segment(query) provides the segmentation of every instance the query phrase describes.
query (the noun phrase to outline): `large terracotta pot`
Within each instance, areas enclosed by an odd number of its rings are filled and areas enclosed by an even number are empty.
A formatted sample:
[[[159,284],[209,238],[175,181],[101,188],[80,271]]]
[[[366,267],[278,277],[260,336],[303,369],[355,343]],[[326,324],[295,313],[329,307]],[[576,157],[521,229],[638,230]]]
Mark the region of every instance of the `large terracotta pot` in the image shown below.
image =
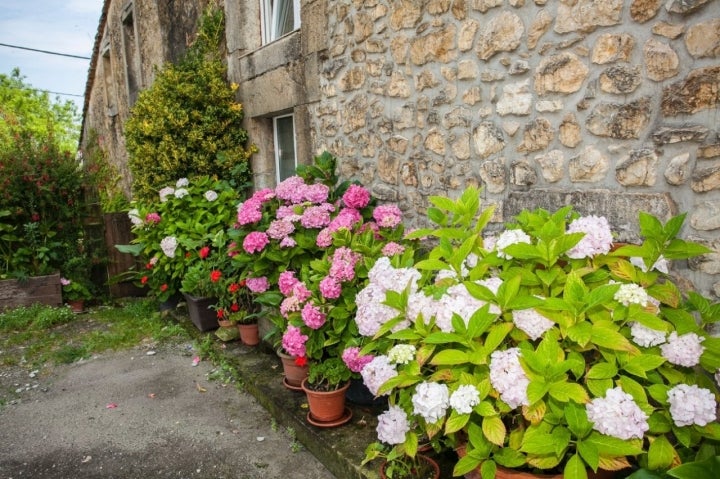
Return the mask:
[[[305,378],[302,382],[301,386],[307,397],[309,408],[309,418],[311,423],[317,425],[316,423],[322,424],[326,424],[334,426],[336,421],[341,420],[346,413],[345,402],[345,395],[346,391],[349,387],[349,382],[337,389],[332,391],[316,391],[310,388]]]
[[[279,350],[276,351],[276,352],[282,363],[284,375],[283,383],[286,388],[297,391],[302,391],[301,384],[308,374],[308,366],[298,366],[295,362],[295,358]]]
[[[417,457],[420,461],[429,466],[428,470],[425,471],[425,473],[416,475],[408,476],[399,479],[439,479],[440,475],[440,469],[438,463],[429,457],[421,454],[420,453]],[[387,462],[383,462],[380,468],[380,475],[382,479],[387,479],[386,472]]]

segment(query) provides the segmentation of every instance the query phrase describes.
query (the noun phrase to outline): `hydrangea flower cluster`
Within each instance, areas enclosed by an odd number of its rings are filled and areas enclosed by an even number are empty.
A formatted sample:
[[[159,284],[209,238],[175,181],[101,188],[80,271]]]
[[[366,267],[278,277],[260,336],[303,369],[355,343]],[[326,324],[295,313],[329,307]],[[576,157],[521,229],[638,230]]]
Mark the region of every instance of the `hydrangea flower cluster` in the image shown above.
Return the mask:
[[[553,327],[554,323],[539,313],[534,309],[525,309],[523,310],[517,310],[513,311],[513,321],[516,327],[517,327],[527,334],[532,340],[536,340],[541,337],[548,330]]]
[[[378,416],[378,424],[376,429],[379,440],[390,445],[401,444],[405,441],[405,437],[410,428],[406,412],[400,407],[396,405],[390,405],[387,411]]]
[[[626,440],[633,438],[642,438],[649,428],[648,417],[638,406],[630,395],[624,392],[620,387],[607,390],[604,398],[594,398],[586,407],[589,421],[593,423],[593,429],[603,434]]]
[[[649,328],[637,322],[632,322],[630,326],[630,330],[633,341],[637,344],[643,347],[651,347],[665,343],[666,339],[666,333]]]
[[[390,361],[396,364],[407,364],[415,358],[416,347],[410,344],[397,344],[390,349],[387,354]]]
[[[579,259],[593,257],[599,254],[606,254],[610,251],[613,241],[612,232],[606,217],[591,216],[581,217],[573,221],[567,228],[567,233],[584,233],[585,235],[572,249],[567,252],[567,256],[574,259]]]
[[[645,307],[649,301],[649,296],[645,289],[641,286],[633,283],[623,283],[615,294],[614,299],[625,306],[629,306],[631,304],[638,304]]]
[[[476,387],[472,385],[462,385],[455,391],[454,391],[450,397],[449,402],[450,406],[459,414],[470,414],[475,406],[477,406],[480,402],[480,394]]]
[[[373,355],[360,355],[360,348],[356,346],[352,346],[345,349],[342,354],[342,358],[344,362],[352,372],[356,373],[360,373],[366,364],[367,365],[373,359]]]
[[[307,335],[302,334],[300,328],[290,325],[289,325],[282,339],[282,347],[289,355],[297,357],[304,357],[306,352],[305,344],[308,339]]]
[[[688,367],[696,366],[699,362],[704,349],[701,343],[705,340],[694,333],[687,333],[679,336],[674,330],[667,339],[667,343],[660,346],[662,355],[666,359],[673,364]]]
[[[449,406],[449,391],[447,385],[434,382],[423,382],[418,385],[412,398],[412,403],[414,408],[413,413],[421,416],[429,424],[435,423],[444,417]]]
[[[161,240],[160,245],[163,252],[167,257],[172,258],[175,256],[175,253],[178,246],[178,239],[174,236],[167,236]]]
[[[529,400],[527,396],[527,388],[530,382],[519,361],[521,353],[519,348],[513,348],[503,351],[495,351],[491,354],[490,371],[490,381],[492,385],[501,395],[501,399],[513,409],[523,405],[529,405]]]
[[[398,372],[387,356],[383,355],[378,355],[365,365],[360,372],[364,384],[374,396],[378,396],[379,388],[390,378],[397,376]],[[387,395],[387,392],[382,395]]]
[[[510,229],[502,232],[494,241],[490,240],[496,250],[499,257],[506,259],[512,259],[512,256],[504,252],[505,248],[510,245],[520,243],[525,243],[529,244],[532,242],[530,236],[521,229]]]
[[[700,426],[704,426],[717,420],[717,404],[714,395],[710,390],[693,385],[679,384],[668,391],[668,402],[670,405],[670,413],[674,423],[678,426],[689,426],[694,424]]]

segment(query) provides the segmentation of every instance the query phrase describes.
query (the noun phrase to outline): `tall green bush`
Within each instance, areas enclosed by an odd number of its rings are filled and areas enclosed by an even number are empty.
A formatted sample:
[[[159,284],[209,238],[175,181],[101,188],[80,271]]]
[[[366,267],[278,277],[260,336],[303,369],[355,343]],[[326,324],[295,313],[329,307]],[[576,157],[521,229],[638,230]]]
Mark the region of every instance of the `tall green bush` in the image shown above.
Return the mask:
[[[172,183],[179,178],[205,175],[222,177],[241,189],[250,181],[249,157],[255,152],[255,147],[248,144],[248,133],[240,126],[243,116],[242,106],[235,101],[236,84],[228,85],[225,79],[226,68],[222,61],[219,50],[223,36],[224,15],[221,9],[210,7],[201,17],[198,30],[198,38],[178,64],[167,63],[157,74],[152,86],[140,94],[125,128],[126,145],[129,153],[129,164],[133,177],[133,192],[136,198],[146,200],[154,198],[161,187]]]

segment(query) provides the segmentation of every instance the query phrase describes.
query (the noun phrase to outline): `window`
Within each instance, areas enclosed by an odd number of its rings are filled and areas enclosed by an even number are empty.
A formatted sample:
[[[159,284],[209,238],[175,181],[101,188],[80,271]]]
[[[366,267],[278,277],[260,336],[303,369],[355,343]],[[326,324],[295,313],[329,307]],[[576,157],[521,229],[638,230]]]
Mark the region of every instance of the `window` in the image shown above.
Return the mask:
[[[110,45],[107,39],[103,43],[101,49],[103,86],[104,86],[106,110],[108,116],[112,117],[117,115],[117,107],[113,77],[112,63],[110,55]]]
[[[299,28],[300,26],[300,0],[262,0],[263,32],[263,44],[269,43]]]
[[[126,88],[130,108],[134,105],[141,87],[140,80],[139,56],[136,31],[136,27],[134,17],[134,4],[131,0],[123,7],[122,16],[122,32],[123,52],[125,64],[126,80]]]
[[[293,115],[288,115],[273,118],[273,130],[275,157],[275,161],[276,179],[278,183],[295,174],[297,164],[296,157],[296,150],[294,128],[294,119]]]

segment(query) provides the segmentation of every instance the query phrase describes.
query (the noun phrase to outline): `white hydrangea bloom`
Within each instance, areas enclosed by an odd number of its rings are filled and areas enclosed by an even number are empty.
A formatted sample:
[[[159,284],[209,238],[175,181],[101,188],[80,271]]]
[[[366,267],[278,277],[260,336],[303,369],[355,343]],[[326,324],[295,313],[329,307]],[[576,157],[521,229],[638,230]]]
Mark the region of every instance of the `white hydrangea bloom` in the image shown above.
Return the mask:
[[[716,420],[717,405],[713,393],[707,389],[701,388],[696,385],[679,384],[668,391],[668,401],[670,405],[670,413],[674,423],[678,426],[687,426],[695,424],[700,426],[704,426]]]
[[[414,408],[414,414],[418,414],[424,418],[427,423],[432,424],[444,417],[449,405],[449,393],[447,385],[433,382],[422,382],[417,387],[415,393],[412,397],[412,401]]]
[[[188,186],[189,184],[189,182],[188,178],[181,178],[176,181],[176,188],[183,188]]]
[[[667,274],[669,273],[669,268],[668,261],[661,255],[658,259],[652,266],[649,270],[655,270]],[[643,259],[639,257],[631,257],[629,260],[631,264],[640,269],[641,271],[645,272],[649,271]]]
[[[503,351],[495,351],[491,354],[490,371],[490,380],[492,385],[500,394],[502,400],[512,408],[516,408],[522,405],[529,405],[529,401],[527,395],[527,388],[530,382],[523,369],[519,361],[521,353],[519,348],[513,348]]]
[[[440,302],[435,300],[432,296],[427,296],[420,290],[410,294],[406,311],[406,318],[414,323],[421,313],[424,320],[426,323],[433,317],[434,317],[439,309]]]
[[[567,231],[569,233],[581,232],[585,234],[581,240],[572,248],[566,253],[569,258],[580,259],[608,253],[612,247],[613,239],[609,224],[606,218],[592,215],[591,216],[581,217],[575,220],[568,226]]]
[[[489,235],[491,236],[484,237],[483,240],[483,249],[488,250],[486,251],[491,251],[495,249],[497,240],[497,236],[493,235]]]
[[[139,209],[135,208],[128,211],[128,216],[132,224],[136,226],[140,226],[143,224],[143,220],[140,216]]]
[[[625,306],[629,306],[631,303],[638,304],[644,307],[647,306],[649,296],[642,286],[632,283],[625,284],[622,284],[614,296],[615,300],[621,303]]]
[[[174,188],[168,186],[163,188],[159,191],[159,197],[161,202],[166,202],[168,197],[169,196],[174,194],[175,190]]]
[[[471,316],[486,303],[473,297],[469,292],[464,284],[461,283],[448,288],[445,295],[440,298],[436,313],[436,324],[443,332],[455,332],[452,323],[452,318],[454,313],[459,315],[467,325]]]
[[[642,438],[649,427],[647,420],[649,416],[641,410],[630,395],[624,392],[620,387],[607,390],[605,398],[594,398],[586,407],[588,418],[593,424],[593,429],[603,434],[626,440],[633,438]]]
[[[164,254],[169,257],[173,259],[178,243],[177,238],[173,236],[167,236],[161,240],[160,246]]]
[[[189,191],[187,189],[183,188],[179,188],[175,190],[174,195],[177,198],[182,198],[188,195],[189,193]]]
[[[513,321],[516,327],[517,327],[527,334],[532,340],[536,340],[542,336],[545,332],[553,327],[554,323],[539,313],[533,308],[530,309],[518,310],[513,311]]]
[[[218,199],[218,193],[213,190],[209,190],[204,193],[205,200],[212,202]]]
[[[363,379],[364,384],[373,395],[377,396],[379,388],[389,379],[396,376],[398,374],[394,366],[390,362],[388,356],[380,355],[375,357],[367,364],[363,367],[360,373]],[[387,395],[388,393],[383,394]]]
[[[689,333],[679,336],[673,331],[668,338],[667,343],[660,346],[662,356],[672,364],[688,367],[692,367],[698,364],[701,356],[705,348],[700,344],[706,338],[700,337],[694,333]]]
[[[666,339],[666,332],[655,330],[647,327],[637,322],[632,322],[630,329],[633,341],[640,346],[645,347],[651,347],[665,343]]]
[[[479,392],[475,386],[471,385],[461,385],[450,397],[449,402],[451,407],[460,414],[470,414],[475,406],[480,403],[480,397]]]
[[[405,412],[402,408],[396,405],[390,405],[387,411],[378,416],[378,424],[376,429],[379,441],[392,445],[400,444],[404,443],[406,434],[410,429],[409,421]]]
[[[371,337],[375,335],[384,324],[398,315],[398,311],[393,308],[381,303],[385,302],[386,290],[379,285],[371,282],[357,294],[355,299],[357,307],[355,319],[360,335]],[[402,321],[395,329],[396,330],[409,326],[409,321]]]
[[[397,364],[406,364],[414,359],[416,350],[415,346],[408,344],[398,344],[389,350],[387,355],[390,361],[391,362]]]
[[[520,243],[524,243],[531,244],[531,237],[521,229],[512,229],[510,230],[506,230],[499,235],[495,243],[495,247],[497,250],[499,258],[512,259],[512,256],[504,252],[505,248],[510,245]]]

